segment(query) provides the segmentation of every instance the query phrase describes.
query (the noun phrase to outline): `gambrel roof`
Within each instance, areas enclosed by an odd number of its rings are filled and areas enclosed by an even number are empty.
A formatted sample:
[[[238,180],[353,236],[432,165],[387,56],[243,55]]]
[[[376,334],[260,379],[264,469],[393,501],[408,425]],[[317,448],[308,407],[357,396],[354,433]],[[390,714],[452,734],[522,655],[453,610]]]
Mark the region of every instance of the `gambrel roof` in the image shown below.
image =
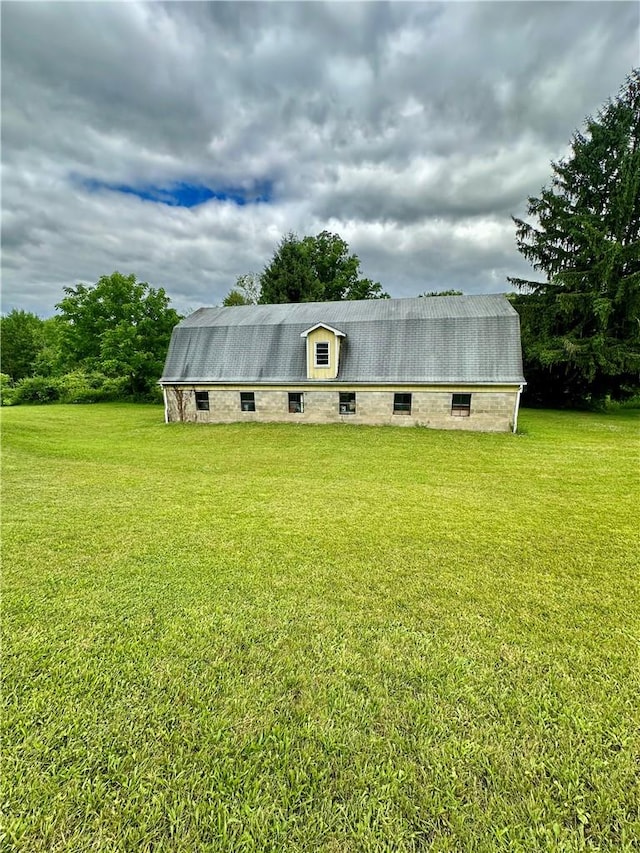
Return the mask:
[[[317,384],[318,380],[307,380],[305,341],[301,334],[317,324],[341,330],[346,336],[342,339],[339,374],[333,383],[366,384],[523,384],[519,316],[503,295],[477,295],[243,306],[199,309],[174,328],[161,383]]]

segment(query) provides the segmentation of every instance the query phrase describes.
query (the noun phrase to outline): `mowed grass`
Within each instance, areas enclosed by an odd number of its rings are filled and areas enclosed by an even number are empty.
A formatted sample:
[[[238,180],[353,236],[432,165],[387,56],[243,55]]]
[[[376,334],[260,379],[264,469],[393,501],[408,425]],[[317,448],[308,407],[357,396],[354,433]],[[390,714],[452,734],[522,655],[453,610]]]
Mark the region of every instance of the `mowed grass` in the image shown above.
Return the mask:
[[[21,851],[635,851],[640,845],[640,581],[638,571],[638,413],[607,415],[522,411],[519,436],[346,426],[234,425],[164,425],[160,408],[119,405],[27,407],[3,410],[3,722],[4,848]]]

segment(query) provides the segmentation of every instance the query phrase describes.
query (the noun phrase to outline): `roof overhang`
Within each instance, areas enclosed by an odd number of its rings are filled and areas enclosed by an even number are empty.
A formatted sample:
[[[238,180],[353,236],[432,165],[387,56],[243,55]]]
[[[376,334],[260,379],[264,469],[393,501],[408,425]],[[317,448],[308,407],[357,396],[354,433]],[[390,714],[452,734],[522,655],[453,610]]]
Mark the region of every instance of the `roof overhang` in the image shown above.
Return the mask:
[[[300,334],[301,338],[305,338],[312,332],[319,328],[325,329],[331,332],[335,335],[341,337],[346,337],[346,333],[343,332],[327,324],[323,323],[317,323]]]
[[[376,387],[385,386],[390,388],[403,387],[422,387],[426,388],[447,387],[468,387],[466,386],[493,388],[498,387],[511,387],[516,388],[528,385],[523,378],[511,378],[490,380],[456,379],[431,380],[404,378],[398,379],[373,379],[364,381],[344,380],[310,380],[303,378],[275,379],[216,378],[197,378],[181,379],[162,378],[156,383],[161,386],[187,386],[191,388],[196,385],[221,386],[231,385],[236,386],[244,385],[249,386],[303,386],[316,387],[324,383],[333,386],[342,386],[350,388],[366,388],[370,386]]]

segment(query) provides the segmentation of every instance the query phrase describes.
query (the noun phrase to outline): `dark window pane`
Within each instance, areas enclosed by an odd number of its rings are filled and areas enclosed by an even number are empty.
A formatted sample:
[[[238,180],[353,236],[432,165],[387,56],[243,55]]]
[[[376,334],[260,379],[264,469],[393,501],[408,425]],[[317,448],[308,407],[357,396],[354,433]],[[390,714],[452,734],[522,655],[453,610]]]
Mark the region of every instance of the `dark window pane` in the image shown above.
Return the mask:
[[[241,410],[245,412],[250,412],[255,411],[255,397],[254,392],[241,392],[240,395]]]
[[[329,366],[329,342],[318,342],[315,346],[315,354],[316,366]]]
[[[209,391],[195,391],[195,399],[196,409],[200,411],[209,411]]]
[[[471,394],[463,393],[454,393],[452,396],[452,401],[451,414],[454,416],[463,417],[467,417],[470,415],[471,401]]]
[[[397,414],[410,414],[412,405],[412,397],[411,393],[394,393],[394,404],[393,411]]]
[[[304,406],[303,393],[299,392],[289,392],[288,397],[289,397],[288,406],[289,413],[302,413],[304,410]]]
[[[340,414],[355,414],[356,410],[356,396],[355,392],[340,392],[339,397],[339,410]]]

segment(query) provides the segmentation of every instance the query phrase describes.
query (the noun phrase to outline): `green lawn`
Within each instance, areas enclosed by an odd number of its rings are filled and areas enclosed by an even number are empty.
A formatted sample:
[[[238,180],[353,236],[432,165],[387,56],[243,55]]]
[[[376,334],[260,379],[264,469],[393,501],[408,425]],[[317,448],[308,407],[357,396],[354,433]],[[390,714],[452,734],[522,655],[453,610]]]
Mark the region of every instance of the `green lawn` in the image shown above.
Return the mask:
[[[608,415],[522,411],[520,436],[349,426],[231,425],[164,425],[162,408],[115,405],[15,407],[3,410],[3,719],[4,849],[23,851],[460,851],[640,850],[640,576],[638,571],[639,427],[637,411]]]

